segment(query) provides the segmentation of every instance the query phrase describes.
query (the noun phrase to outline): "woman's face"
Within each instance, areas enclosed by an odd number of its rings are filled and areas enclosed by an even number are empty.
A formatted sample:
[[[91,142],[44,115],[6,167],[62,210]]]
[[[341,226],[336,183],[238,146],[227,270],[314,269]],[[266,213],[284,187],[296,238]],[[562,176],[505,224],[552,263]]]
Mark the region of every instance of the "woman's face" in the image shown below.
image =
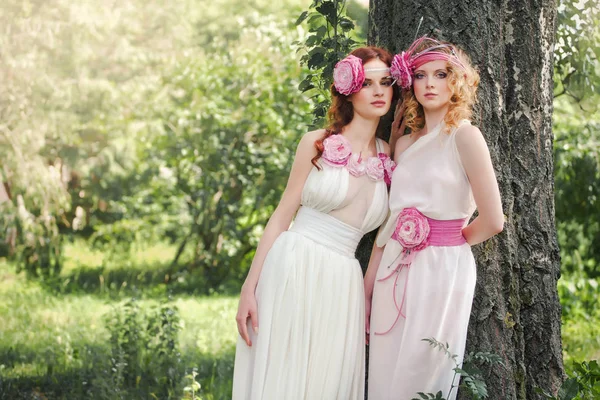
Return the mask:
[[[448,85],[448,75],[447,62],[444,60],[436,60],[424,64],[414,71],[413,88],[416,99],[422,105],[425,110],[437,110],[446,107],[451,99],[452,93]]]
[[[393,94],[393,84],[394,80],[390,75],[388,65],[379,59],[373,59],[364,64],[365,74],[365,80],[360,91],[351,95],[348,100],[352,102],[355,113],[367,119],[379,118],[387,113],[391,105]]]

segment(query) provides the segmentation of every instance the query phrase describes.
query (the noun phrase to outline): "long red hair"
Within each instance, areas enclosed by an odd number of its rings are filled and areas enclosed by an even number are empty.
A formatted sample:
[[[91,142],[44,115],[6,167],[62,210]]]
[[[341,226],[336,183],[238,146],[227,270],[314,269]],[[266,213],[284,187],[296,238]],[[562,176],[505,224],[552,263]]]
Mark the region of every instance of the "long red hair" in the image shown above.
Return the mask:
[[[316,168],[321,169],[317,162],[321,158],[324,149],[323,142],[326,138],[332,135],[341,133],[343,128],[351,122],[354,116],[353,104],[348,99],[349,96],[341,94],[335,89],[334,85],[331,86],[332,102],[328,112],[328,125],[323,137],[315,141],[314,145],[317,150],[317,155],[310,160]],[[390,67],[393,57],[387,50],[377,47],[369,46],[367,47],[361,47],[354,50],[350,54],[361,59],[363,65],[368,62],[374,59],[379,59]],[[399,91],[397,86],[394,86],[393,102],[399,97]]]

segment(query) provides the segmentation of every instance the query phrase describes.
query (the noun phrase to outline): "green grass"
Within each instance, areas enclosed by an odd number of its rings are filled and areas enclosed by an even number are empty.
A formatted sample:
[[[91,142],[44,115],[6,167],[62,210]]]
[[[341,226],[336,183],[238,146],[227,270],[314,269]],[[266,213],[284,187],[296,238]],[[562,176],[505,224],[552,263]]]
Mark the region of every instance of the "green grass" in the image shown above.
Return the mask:
[[[562,335],[565,364],[570,365],[573,361],[600,360],[600,310],[597,306],[598,296],[598,289],[600,285],[600,278],[587,278],[580,273],[564,274],[558,286],[563,308],[562,329]]]
[[[236,296],[197,296],[192,282],[181,282],[181,278],[165,279],[174,249],[166,245],[157,245],[150,248],[138,247],[129,255],[117,257],[90,250],[83,242],[77,242],[66,247],[66,262],[60,277],[46,282],[30,281],[11,264],[0,258],[0,399],[139,399],[153,398],[157,385],[125,385],[121,393],[117,391],[111,376],[111,345],[107,317],[119,312],[120,306],[134,296],[142,310],[166,304],[176,307],[180,316],[178,375],[177,393],[168,398],[183,399],[182,388],[192,380],[183,377],[196,370],[196,379],[201,385],[200,398],[204,400],[230,399],[235,343],[237,336],[234,318],[237,302]],[[571,362],[600,358],[600,313],[582,309],[577,297],[583,294],[563,276],[561,293],[564,301],[568,301],[568,317],[563,319],[563,342],[567,367]],[[166,375],[167,371],[157,370],[156,375]],[[595,288],[588,285],[588,291]]]
[[[147,249],[140,248],[129,257],[121,258],[111,257],[89,250],[82,242],[67,246],[65,267],[59,279],[45,282],[28,281],[23,274],[16,273],[14,265],[0,259],[0,399],[38,398],[42,399],[117,398],[99,394],[111,384],[105,371],[110,370],[111,342],[105,319],[133,295],[137,297],[140,308],[147,309],[160,304],[167,304],[177,307],[181,321],[179,336],[180,354],[180,366],[187,374],[195,369],[198,373],[196,379],[202,386],[202,400],[229,399],[235,343],[237,333],[234,320],[237,301],[234,297],[198,297],[182,292],[173,296],[163,275],[165,262],[169,260],[174,249],[161,245]],[[133,388],[128,394],[138,398],[147,398]]]

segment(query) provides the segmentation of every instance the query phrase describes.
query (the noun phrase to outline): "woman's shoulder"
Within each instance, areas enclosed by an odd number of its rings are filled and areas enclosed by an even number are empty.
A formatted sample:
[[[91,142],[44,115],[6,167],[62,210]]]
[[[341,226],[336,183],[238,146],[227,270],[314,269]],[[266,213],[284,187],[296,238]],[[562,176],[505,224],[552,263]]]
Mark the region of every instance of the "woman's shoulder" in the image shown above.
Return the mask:
[[[315,142],[321,139],[325,136],[326,130],[324,129],[320,129],[312,131],[303,134],[298,145],[298,151],[312,152],[317,153],[315,146]]]
[[[302,140],[313,141],[319,140],[320,139],[324,137],[326,133],[326,129],[316,129],[318,130],[310,131],[308,132],[303,135]]]
[[[480,129],[476,126],[472,125],[470,124],[463,124],[457,128],[454,136],[455,138],[455,145],[459,155],[462,157],[469,157],[474,154],[489,151],[487,145],[486,141]]]
[[[459,124],[454,131],[454,135],[457,141],[463,141],[472,139],[477,136],[481,136],[482,134],[480,130],[477,126],[471,124],[471,121],[467,120],[462,120]]]

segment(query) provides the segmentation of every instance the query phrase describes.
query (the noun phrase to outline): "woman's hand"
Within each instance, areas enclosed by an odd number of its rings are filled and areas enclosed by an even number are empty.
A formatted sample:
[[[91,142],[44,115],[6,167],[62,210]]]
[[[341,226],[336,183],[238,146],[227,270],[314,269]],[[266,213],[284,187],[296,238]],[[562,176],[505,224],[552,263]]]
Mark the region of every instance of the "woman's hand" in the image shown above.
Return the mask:
[[[392,153],[392,158],[394,155],[396,144],[399,138],[403,136],[406,126],[404,118],[405,107],[403,101],[399,100],[396,106],[394,117],[392,124],[389,142]]]
[[[248,346],[253,346],[249,336],[247,322],[249,317],[255,334],[258,334],[258,321],[257,304],[254,290],[242,288],[236,319],[238,331],[243,340],[247,343]]]
[[[392,124],[391,135],[397,138],[402,135],[403,132],[400,132],[400,128],[402,124],[404,118],[405,107],[403,102],[400,99],[397,103]]]
[[[268,222],[259,243],[251,266],[241,292],[236,319],[238,331],[242,339],[246,342],[248,346],[253,346],[248,331],[248,319],[250,318],[252,327],[256,335],[258,329],[257,303],[255,293],[265,258],[273,244],[280,234],[288,229],[293,218],[301,203],[301,196],[305,181],[313,167],[311,160],[317,153],[314,144],[315,140],[323,137],[325,130],[320,130],[306,133],[299,143],[286,188],[278,205]]]

